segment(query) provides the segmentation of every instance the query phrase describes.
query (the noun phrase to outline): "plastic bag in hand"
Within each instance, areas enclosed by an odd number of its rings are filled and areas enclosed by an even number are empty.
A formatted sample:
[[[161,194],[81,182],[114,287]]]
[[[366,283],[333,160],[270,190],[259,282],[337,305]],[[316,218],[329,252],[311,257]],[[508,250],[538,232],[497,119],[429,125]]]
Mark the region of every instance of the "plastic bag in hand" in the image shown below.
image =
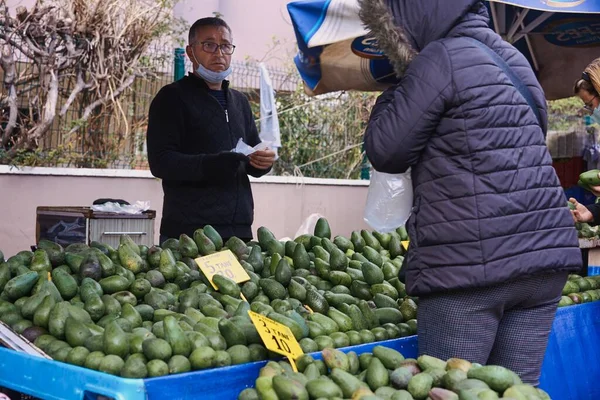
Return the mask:
[[[376,171],[372,171],[364,215],[365,222],[375,230],[383,233],[390,232],[405,224],[409,217],[412,209],[413,201],[413,190],[410,169],[406,172],[401,174],[389,174]]]

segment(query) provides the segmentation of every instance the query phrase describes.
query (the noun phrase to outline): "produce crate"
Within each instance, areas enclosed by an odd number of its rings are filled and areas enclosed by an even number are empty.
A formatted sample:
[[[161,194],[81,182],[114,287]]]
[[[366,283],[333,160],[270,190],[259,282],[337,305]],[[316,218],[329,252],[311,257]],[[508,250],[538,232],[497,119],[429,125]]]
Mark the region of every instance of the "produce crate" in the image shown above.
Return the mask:
[[[588,276],[593,276],[600,275],[600,266],[593,266],[589,265],[588,268]]]
[[[163,399],[167,392],[170,399],[236,399],[238,394],[245,388],[253,385],[259,371],[267,362],[260,362],[149,379],[126,379],[5,349],[0,348],[0,385],[24,393],[46,399],[63,399],[68,400],[95,399],[100,395],[122,400]],[[553,400],[600,400],[600,386],[596,385],[600,372],[600,347],[596,344],[600,333],[600,301],[558,308],[542,369],[540,387],[549,393]],[[396,349],[407,357],[417,357],[417,336],[343,348],[343,352],[354,351],[359,354],[371,351],[374,346],[383,345]],[[313,357],[319,358],[321,354],[317,353]]]
[[[266,361],[251,363],[228,367],[148,379],[127,379],[75,366],[0,348],[0,385],[24,393],[45,399],[82,400],[95,399],[100,395],[119,400],[149,400],[169,398],[170,400],[183,399],[204,399],[235,400],[240,392],[247,387],[253,386],[260,369],[265,365]],[[381,345],[396,349],[407,357],[417,357],[417,336],[403,338],[339,349],[345,352],[354,351],[358,354],[371,351],[374,346]],[[314,353],[313,357],[320,358],[320,353]]]
[[[90,207],[37,207],[36,214],[36,244],[43,238],[65,246],[72,243],[84,243],[89,244],[93,241],[99,241],[114,248],[118,248],[120,236],[127,233],[137,244],[151,247],[154,243],[154,227],[156,212],[152,210],[139,214],[122,214],[93,211]]]
[[[600,336],[600,301],[596,301],[579,305],[563,307],[557,310],[544,361],[541,378],[540,387],[550,394],[552,400],[595,400],[600,399],[600,387],[597,382],[600,377],[600,348],[597,343]]]

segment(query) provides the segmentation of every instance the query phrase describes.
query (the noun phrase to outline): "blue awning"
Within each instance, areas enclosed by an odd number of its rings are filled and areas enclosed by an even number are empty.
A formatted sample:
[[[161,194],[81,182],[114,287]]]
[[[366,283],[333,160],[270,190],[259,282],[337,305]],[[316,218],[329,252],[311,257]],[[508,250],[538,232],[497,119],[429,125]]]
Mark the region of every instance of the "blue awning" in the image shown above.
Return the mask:
[[[571,96],[573,84],[587,64],[600,55],[600,0],[491,0],[486,3],[491,15],[491,27],[507,41],[511,43],[525,55],[534,69],[549,100]],[[288,9],[296,35],[299,51],[294,60],[300,74],[305,83],[307,93],[312,95],[340,90],[380,90],[397,81],[393,69],[384,54],[379,51],[376,41],[369,37],[358,16],[358,0],[299,0],[288,3]]]

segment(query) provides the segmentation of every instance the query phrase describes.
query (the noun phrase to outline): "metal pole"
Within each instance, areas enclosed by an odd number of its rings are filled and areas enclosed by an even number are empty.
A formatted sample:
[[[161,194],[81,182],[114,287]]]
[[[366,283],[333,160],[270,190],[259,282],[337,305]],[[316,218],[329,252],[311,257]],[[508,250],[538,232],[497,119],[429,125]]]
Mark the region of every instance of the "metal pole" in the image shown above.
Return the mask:
[[[182,48],[176,48],[174,52],[174,82],[184,77],[185,73],[185,50]]]
[[[370,178],[370,164],[366,155],[364,144],[364,141],[361,148],[363,154],[361,170],[360,175],[360,179],[363,180],[369,180]]]

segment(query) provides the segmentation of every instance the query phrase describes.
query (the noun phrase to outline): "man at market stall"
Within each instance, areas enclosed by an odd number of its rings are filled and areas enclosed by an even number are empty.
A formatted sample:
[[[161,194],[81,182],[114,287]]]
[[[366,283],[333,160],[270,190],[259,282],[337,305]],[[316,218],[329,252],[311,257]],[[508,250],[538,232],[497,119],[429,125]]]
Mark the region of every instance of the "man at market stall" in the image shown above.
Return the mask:
[[[446,359],[456,357],[483,364],[501,365],[518,373],[524,382],[537,385],[553,319],[568,273],[581,269],[581,259],[576,231],[545,143],[547,120],[544,94],[524,56],[490,29],[488,11],[479,0],[361,0],[361,17],[403,79],[378,97],[365,133],[366,152],[374,168],[382,172],[396,174],[411,170],[414,191],[413,210],[407,224],[410,243],[404,266],[407,292],[419,298],[418,318],[419,353]],[[400,61],[411,52],[416,54],[404,72]]]
[[[582,74],[581,78],[576,81],[574,88],[574,94],[578,96],[584,104],[583,111],[591,116],[594,123],[600,125],[600,58],[597,58],[588,65]],[[600,224],[600,203],[585,206],[579,203],[573,198],[568,200],[574,204],[576,209],[572,211],[575,222],[581,222],[592,223],[596,225]],[[597,197],[600,197],[600,186],[592,186],[588,189]]]
[[[192,236],[195,230],[210,223],[226,241],[232,235],[248,241],[252,238],[251,226],[253,222],[254,204],[248,175],[259,178],[269,172],[275,160],[275,153],[268,149],[259,151],[247,156],[232,151],[240,138],[252,148],[260,142],[250,105],[244,94],[230,88],[226,79],[232,71],[231,61],[235,48],[230,27],[221,18],[210,17],[200,19],[191,26],[186,52],[193,64],[193,71],[183,78],[162,88],[153,100],[150,108],[147,135],[148,160],[152,174],[161,179],[164,193],[163,213],[160,230],[161,243],[168,238],[177,238],[183,233]]]

